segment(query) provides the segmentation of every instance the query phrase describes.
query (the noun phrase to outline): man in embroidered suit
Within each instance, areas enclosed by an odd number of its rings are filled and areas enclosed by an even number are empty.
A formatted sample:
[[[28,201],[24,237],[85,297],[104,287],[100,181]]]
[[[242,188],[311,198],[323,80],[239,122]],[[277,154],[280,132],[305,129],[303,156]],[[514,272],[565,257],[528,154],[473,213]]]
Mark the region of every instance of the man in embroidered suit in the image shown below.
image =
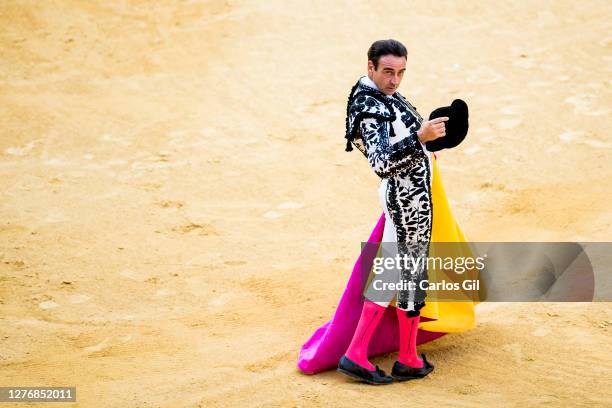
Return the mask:
[[[445,136],[445,117],[424,121],[415,108],[397,91],[406,69],[407,50],[400,42],[393,40],[383,40],[374,42],[368,51],[368,75],[359,79],[350,92],[347,107],[346,130],[346,150],[351,152],[353,145],[364,154],[373,170],[381,179],[379,194],[386,218],[383,242],[396,242],[398,254],[422,261],[416,268],[400,268],[398,277],[403,289],[398,290],[396,304],[400,330],[400,348],[398,358],[393,367],[392,377],[399,381],[423,377],[434,369],[425,357],[419,358],[416,353],[416,337],[420,315],[419,310],[425,305],[427,272],[426,258],[431,238],[432,216],[432,203],[431,194],[432,172],[431,154],[425,147],[426,142]],[[393,379],[368,361],[367,355],[368,343],[390,300],[370,297],[367,293],[359,322],[350,345],[338,365],[338,371],[371,384],[389,384]]]

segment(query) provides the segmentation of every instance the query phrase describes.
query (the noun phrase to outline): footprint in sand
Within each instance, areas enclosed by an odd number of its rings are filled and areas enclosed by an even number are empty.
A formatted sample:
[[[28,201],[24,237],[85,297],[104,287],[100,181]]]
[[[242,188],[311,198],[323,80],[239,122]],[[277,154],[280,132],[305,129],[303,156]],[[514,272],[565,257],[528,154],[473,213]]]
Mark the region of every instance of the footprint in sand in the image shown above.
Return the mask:
[[[466,193],[463,197],[463,201],[464,203],[473,202],[477,202],[481,201],[484,195],[482,192],[478,191],[473,191],[475,192]]]
[[[577,143],[587,145],[592,147],[604,149],[610,147],[610,143],[604,142],[596,139],[592,136],[588,135],[583,131],[566,131],[558,136],[560,140],[564,143]]]
[[[498,82],[504,78],[501,74],[491,68],[484,66],[480,66],[474,70],[469,73],[466,78],[467,82],[471,83],[475,83],[486,84]]]
[[[497,121],[497,126],[501,129],[510,129],[518,127],[522,122],[522,119],[504,119]]]
[[[221,294],[223,295],[211,297],[207,304],[209,312],[214,312],[222,310],[227,303],[235,297],[235,295],[231,294]]]
[[[184,140],[188,132],[189,131],[183,130],[173,130],[168,133],[169,139],[168,144],[171,146],[179,149],[186,148],[187,146]]]
[[[289,202],[284,202],[278,205],[277,205],[276,209],[285,210],[293,210],[303,208],[304,204],[296,202],[288,201]],[[270,210],[263,214],[263,217],[269,219],[276,219],[282,217],[282,213],[278,211]]]
[[[15,269],[20,270],[26,268],[26,264],[24,261],[20,260],[16,260],[12,261],[4,261],[4,264],[10,265]]]
[[[90,296],[85,295],[81,294],[75,294],[77,295],[73,295],[68,298],[71,304],[79,304],[84,303],[90,300]]]
[[[583,140],[583,143],[592,147],[603,149],[607,149],[611,147],[610,143],[598,141],[599,140]]]
[[[454,63],[453,65],[445,67],[444,70],[448,72],[456,72],[460,70],[461,68],[460,64],[458,63]]]
[[[111,134],[108,133],[101,136],[100,139],[101,140],[105,142],[111,142],[116,143],[123,146],[128,146],[132,144],[131,141],[126,140],[120,137],[115,136]]]
[[[116,166],[122,166],[127,164],[127,161],[123,159],[113,159],[106,161],[106,163],[102,165],[104,169],[105,168],[108,168]]]
[[[64,222],[69,220],[69,218],[65,216],[62,212],[55,210],[53,211],[52,211],[45,217],[44,221],[48,223],[55,223]]]
[[[120,271],[119,274],[121,277],[140,282],[143,282],[147,280],[150,276],[142,272],[140,272],[140,273],[130,269],[127,269]]]
[[[182,201],[168,200],[164,200],[157,203],[160,207],[165,208],[177,208],[175,209],[181,208],[185,205]]]
[[[31,141],[26,145],[22,147],[11,147],[7,148],[4,152],[8,155],[17,156],[24,156],[30,152],[35,145],[37,141]]]
[[[263,217],[269,219],[275,219],[280,217],[283,215],[279,212],[275,211],[266,211],[268,212],[264,213]]]
[[[97,344],[83,348],[86,353],[95,353],[103,350],[109,347],[109,338],[105,338],[103,341]]]
[[[503,184],[499,184],[488,181],[484,181],[486,182],[480,184],[480,188],[485,188],[483,189],[490,190],[503,191],[507,188]]]
[[[545,28],[543,27],[554,25],[559,23],[559,18],[553,13],[547,10],[543,11],[538,11],[537,16],[534,22],[535,25],[540,28]]]
[[[43,164],[47,166],[57,167],[61,167],[70,165],[71,163],[67,161],[60,158],[53,158],[55,159],[50,159],[43,161]]]
[[[463,153],[469,155],[475,154],[476,153],[482,150],[482,147],[476,144],[474,144],[469,147],[464,149],[463,148]]]
[[[543,337],[548,335],[552,332],[551,331],[548,327],[539,327],[531,333],[533,337],[534,336],[539,337]]]
[[[598,98],[596,95],[588,93],[584,93],[569,97],[564,100],[567,103],[574,105],[574,113],[578,115],[599,116],[607,115],[609,113],[610,109],[603,106],[598,106]]]
[[[59,304],[53,301],[49,300],[41,302],[38,305],[40,309],[47,310],[53,309],[59,307]]]
[[[219,234],[213,225],[209,224],[202,224],[191,222],[186,223],[186,224],[172,228],[172,231],[181,233],[182,234],[196,233],[199,235],[207,235],[205,236],[212,235],[219,235]]]
[[[171,289],[160,289],[155,292],[155,294],[156,296],[161,297],[165,297],[172,296],[176,294],[176,291]]]
[[[298,209],[304,207],[304,204],[296,202],[284,202],[275,207],[278,209]]]
[[[525,69],[529,69],[533,68],[535,64],[534,60],[527,57],[522,57],[521,59],[517,60],[513,63],[514,66]],[[523,55],[525,54],[520,54]]]
[[[502,350],[511,353],[514,358],[515,362],[520,362],[522,358],[522,349],[520,344],[518,343],[513,343],[509,344],[506,344],[501,347]]]
[[[559,139],[563,142],[569,143],[583,137],[586,133],[582,131],[567,131],[559,135]]]
[[[242,260],[226,260],[228,261],[224,261],[223,264],[229,266],[239,266],[247,264],[247,262]]]
[[[484,143],[488,144],[493,143],[496,141],[496,137],[493,135],[488,135],[483,137],[482,136],[481,141]]]
[[[438,88],[437,87],[436,92],[443,95],[447,95],[452,94],[457,92],[457,91],[450,88]]]
[[[271,370],[275,368],[284,363],[289,363],[293,360],[294,355],[293,351],[284,351],[268,356],[265,358],[248,364],[244,366],[245,369],[252,372],[267,371]]]
[[[531,87],[540,88],[548,88],[555,85],[553,81],[531,81],[527,83],[527,86]]]
[[[509,94],[511,95],[505,95],[501,97],[501,100],[504,101],[512,101],[521,100],[522,98],[518,97],[520,96]]]
[[[592,89],[599,90],[603,87],[603,84],[599,82],[595,82],[591,81],[583,84],[584,87]]]
[[[456,386],[453,388],[453,392],[454,392],[461,395],[470,395],[478,393],[479,391],[478,387],[474,385],[470,384],[464,384],[466,385]]]
[[[520,114],[519,110],[520,108],[516,106],[505,106],[500,109],[500,112],[505,115],[516,115]]]

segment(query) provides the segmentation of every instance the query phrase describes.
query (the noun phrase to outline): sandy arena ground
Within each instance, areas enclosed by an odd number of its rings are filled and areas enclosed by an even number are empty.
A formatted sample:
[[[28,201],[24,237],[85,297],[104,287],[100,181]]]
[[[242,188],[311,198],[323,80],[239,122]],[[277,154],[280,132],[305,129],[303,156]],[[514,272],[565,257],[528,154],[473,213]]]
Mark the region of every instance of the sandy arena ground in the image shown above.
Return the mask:
[[[454,213],[469,241],[610,241],[612,181],[610,133],[612,46],[610,1],[487,3],[362,2],[210,1],[154,2],[6,1],[0,2],[0,386],[77,386],[78,407],[389,406],[611,406],[611,303],[480,304],[475,330],[448,336],[420,347],[437,366],[425,380],[382,387],[365,387],[331,371],[315,376],[302,375],[296,368],[297,351],[315,328],[330,318],[358,252],[379,216],[378,179],[359,152],[345,153],[343,139],[346,97],[357,78],[365,73],[367,48],[376,39],[395,37],[409,48],[407,71],[400,90],[423,115],[460,97],[470,104],[470,135],[459,148],[439,154],[439,166]],[[374,358],[374,362],[389,370],[395,355]],[[23,403],[17,407],[56,405]]]

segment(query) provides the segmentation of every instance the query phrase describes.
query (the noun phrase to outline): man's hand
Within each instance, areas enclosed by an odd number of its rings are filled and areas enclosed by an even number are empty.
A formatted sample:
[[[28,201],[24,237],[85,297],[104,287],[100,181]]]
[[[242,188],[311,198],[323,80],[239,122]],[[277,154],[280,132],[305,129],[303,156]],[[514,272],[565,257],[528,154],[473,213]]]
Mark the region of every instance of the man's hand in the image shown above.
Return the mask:
[[[443,123],[449,119],[449,117],[439,117],[428,121],[424,121],[421,126],[421,127],[417,132],[419,139],[423,144],[429,141],[431,141],[446,135],[445,130],[445,123]]]

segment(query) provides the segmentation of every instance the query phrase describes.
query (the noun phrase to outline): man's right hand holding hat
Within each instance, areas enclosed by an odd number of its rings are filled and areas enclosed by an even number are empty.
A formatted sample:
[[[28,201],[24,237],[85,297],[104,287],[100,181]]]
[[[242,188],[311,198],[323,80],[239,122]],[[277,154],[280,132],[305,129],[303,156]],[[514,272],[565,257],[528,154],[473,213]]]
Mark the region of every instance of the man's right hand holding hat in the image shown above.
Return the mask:
[[[446,135],[445,123],[443,123],[449,119],[449,117],[438,117],[431,120],[424,121],[421,126],[421,127],[417,132],[418,137],[421,143],[425,144],[425,143]]]

